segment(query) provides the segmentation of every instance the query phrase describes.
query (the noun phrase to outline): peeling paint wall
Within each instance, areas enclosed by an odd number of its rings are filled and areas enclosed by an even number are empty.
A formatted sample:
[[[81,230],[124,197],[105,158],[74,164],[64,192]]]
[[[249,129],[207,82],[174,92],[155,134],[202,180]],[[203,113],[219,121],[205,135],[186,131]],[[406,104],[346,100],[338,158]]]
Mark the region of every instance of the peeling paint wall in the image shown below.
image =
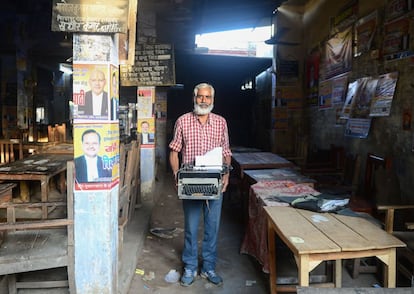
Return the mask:
[[[93,293],[106,294],[117,293],[118,269],[118,195],[119,187],[118,185],[110,191],[99,191],[93,192],[89,191],[81,192],[77,191],[74,196],[74,209],[75,213],[74,217],[75,255],[75,271],[76,293]]]

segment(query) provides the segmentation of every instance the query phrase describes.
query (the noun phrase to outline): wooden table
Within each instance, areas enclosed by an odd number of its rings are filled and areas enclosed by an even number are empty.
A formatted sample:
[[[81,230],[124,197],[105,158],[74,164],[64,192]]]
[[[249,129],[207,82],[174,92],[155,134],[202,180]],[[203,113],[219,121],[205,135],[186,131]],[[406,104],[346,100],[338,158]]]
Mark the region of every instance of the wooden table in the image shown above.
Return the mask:
[[[295,257],[298,269],[298,276],[299,286],[309,286],[309,272],[323,261],[335,260],[335,287],[341,288],[341,259],[352,259],[364,257],[376,257],[384,263],[384,287],[395,288],[396,284],[396,248],[406,246],[403,242],[383,230],[366,219],[359,217],[346,216],[329,213],[317,213],[310,211],[297,209],[290,207],[276,207],[265,207],[268,223],[268,238],[270,269],[270,283],[271,293],[276,293],[278,289],[276,282],[276,267],[275,263],[277,256],[275,250],[275,233],[287,245]]]
[[[244,170],[244,174],[243,178],[241,182],[240,191],[242,196],[241,201],[243,214],[243,218],[247,224],[249,216],[248,209],[250,186],[258,182],[263,181],[286,181],[288,180],[298,184],[306,184],[313,188],[316,182],[315,180],[302,175],[300,173],[297,169],[291,168],[280,168],[276,169],[260,169]]]
[[[250,147],[238,146],[231,146],[230,148],[232,152],[232,153],[236,153],[253,152],[262,152],[262,150],[257,148]]]
[[[57,143],[54,145],[42,148],[39,152],[38,150],[39,153],[56,154],[62,154],[71,155],[73,158],[74,152],[74,147],[72,143]]]
[[[289,168],[280,168],[276,169],[260,169],[244,170],[244,174],[245,184],[249,185],[249,186],[260,181],[279,181],[290,180],[296,183],[304,183],[308,184],[313,187],[316,182],[315,180],[305,176],[301,174],[297,169]]]
[[[26,154],[33,154],[40,153],[42,150],[51,146],[53,146],[58,142],[23,142],[23,149]]]
[[[243,152],[241,153],[233,153],[232,158],[232,162],[235,170],[241,179],[243,178],[245,170],[254,169],[271,169],[278,168],[295,167],[295,164],[278,155],[271,152]]]
[[[246,207],[244,212],[246,225],[243,240],[240,249],[240,253],[249,255],[255,258],[262,267],[262,272],[269,273],[268,242],[267,217],[263,207],[270,206],[289,206],[288,202],[277,200],[277,196],[292,197],[292,199],[309,195],[314,195],[318,193],[309,183],[296,183],[291,180],[272,180],[270,181],[260,181],[250,186],[246,204],[243,203]],[[281,275],[277,281],[282,283],[292,277],[288,275]],[[321,275],[319,280],[327,281],[326,275]],[[317,279],[313,275],[312,280]],[[268,198],[274,200],[266,200]]]
[[[48,202],[49,186],[50,179],[59,174],[63,177],[65,176],[65,172],[67,168],[67,161],[72,160],[74,156],[62,154],[57,155],[53,154],[37,154],[0,166],[0,180],[9,181],[20,181],[21,187],[25,187],[26,181],[40,181],[41,193],[41,202]],[[47,218],[48,212],[46,206],[42,206],[42,218]],[[64,179],[61,179],[59,188],[61,192],[65,191],[64,183]],[[24,195],[21,200],[24,202],[30,202],[30,195]]]

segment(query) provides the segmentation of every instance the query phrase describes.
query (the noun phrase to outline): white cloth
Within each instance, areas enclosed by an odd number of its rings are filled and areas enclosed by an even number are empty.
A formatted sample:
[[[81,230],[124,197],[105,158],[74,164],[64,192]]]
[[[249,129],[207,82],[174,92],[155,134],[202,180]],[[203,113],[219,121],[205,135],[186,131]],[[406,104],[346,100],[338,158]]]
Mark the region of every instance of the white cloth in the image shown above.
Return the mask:
[[[149,142],[149,134],[147,133],[142,133],[142,144],[148,144]]]
[[[85,156],[86,159],[87,169],[88,182],[90,182],[94,181],[99,178],[99,176],[97,164],[97,157],[90,158],[90,157]]]
[[[102,103],[103,98],[103,94],[102,92],[99,96],[93,95],[92,99],[93,103],[93,115],[95,116],[99,116],[101,115]]]

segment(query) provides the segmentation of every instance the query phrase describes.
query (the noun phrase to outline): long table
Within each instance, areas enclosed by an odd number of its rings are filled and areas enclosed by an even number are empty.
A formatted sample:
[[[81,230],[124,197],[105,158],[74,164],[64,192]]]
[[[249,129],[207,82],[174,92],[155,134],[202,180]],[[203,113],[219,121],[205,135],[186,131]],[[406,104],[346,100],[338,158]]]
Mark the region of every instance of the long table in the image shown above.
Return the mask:
[[[74,147],[72,143],[57,143],[54,145],[46,147],[39,151],[39,153],[56,154],[64,154],[73,156],[74,152]]]
[[[275,169],[258,169],[244,170],[244,176],[246,188],[251,185],[260,181],[279,181],[290,180],[296,183],[305,183],[314,186],[316,182],[315,180],[300,174],[300,173],[297,169],[289,168],[279,168]]]
[[[63,154],[36,154],[31,156],[0,166],[0,180],[9,181],[20,182],[20,187],[26,189],[27,189],[27,181],[39,181],[41,189],[41,202],[47,202],[49,194],[49,183],[51,178],[60,174],[63,178],[65,176],[65,172],[67,168],[67,161],[72,160],[74,156]],[[23,194],[21,190],[21,200],[24,202],[30,202],[30,193]],[[42,218],[47,218],[48,212],[46,206],[42,206]],[[59,188],[62,193],[65,190],[64,183],[64,178],[59,181],[60,186]]]
[[[246,225],[244,237],[240,249],[240,253],[244,254],[248,254],[254,257],[262,266],[262,271],[269,274],[269,267],[268,250],[267,218],[264,209],[265,206],[290,206],[287,202],[280,201],[275,196],[280,195],[293,198],[309,195],[315,195],[319,193],[313,187],[313,181],[295,183],[293,178],[281,180],[259,181],[249,187],[248,200],[246,212]]]
[[[270,264],[270,285],[271,293],[275,293],[279,290],[276,283],[276,263],[277,253],[275,249],[275,239],[276,235],[283,241],[292,252],[295,257],[298,269],[298,276],[299,286],[309,286],[309,272],[323,261],[335,260],[335,287],[341,287],[341,260],[368,257],[376,257],[384,263],[384,287],[395,288],[396,284],[396,248],[406,246],[403,242],[364,218],[340,215],[331,213],[317,213],[310,211],[297,209],[290,207],[264,207],[268,222],[268,256]]]
[[[244,176],[244,171],[252,169],[264,169],[285,168],[289,167],[291,168],[295,167],[295,164],[278,155],[271,152],[245,152],[239,153],[235,152],[232,156],[232,163],[234,166],[236,172],[241,180]]]

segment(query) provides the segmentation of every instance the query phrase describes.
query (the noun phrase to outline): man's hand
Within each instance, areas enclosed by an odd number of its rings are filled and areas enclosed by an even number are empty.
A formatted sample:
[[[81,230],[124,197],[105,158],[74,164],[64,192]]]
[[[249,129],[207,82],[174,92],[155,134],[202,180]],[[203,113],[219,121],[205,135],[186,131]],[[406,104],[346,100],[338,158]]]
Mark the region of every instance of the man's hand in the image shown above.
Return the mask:
[[[174,172],[173,171],[174,186],[175,190],[178,191],[178,170]]]
[[[223,174],[222,181],[222,193],[226,192],[227,187],[229,183],[229,173],[228,173],[224,175]]]

